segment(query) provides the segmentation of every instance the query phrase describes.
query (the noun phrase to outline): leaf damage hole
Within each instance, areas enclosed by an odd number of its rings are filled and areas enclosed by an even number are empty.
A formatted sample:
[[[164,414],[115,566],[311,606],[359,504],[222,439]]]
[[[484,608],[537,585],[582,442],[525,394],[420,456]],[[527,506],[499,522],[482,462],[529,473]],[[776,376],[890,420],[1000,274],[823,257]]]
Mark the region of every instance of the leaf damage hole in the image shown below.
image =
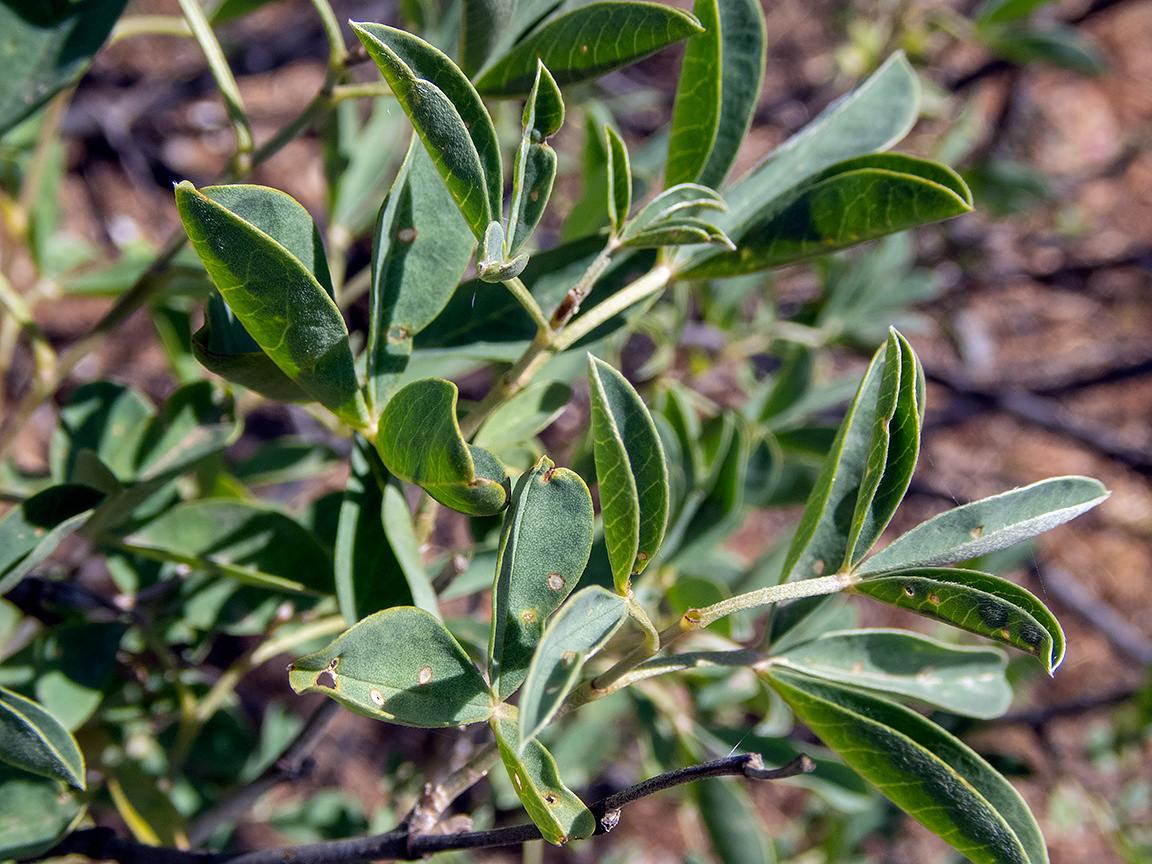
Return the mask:
[[[380,707],[385,706],[385,699],[379,690],[373,687],[370,691],[370,697],[373,703]]]
[[[684,613],[684,620],[691,625],[697,625],[701,623],[702,617],[699,609],[691,609]]]
[[[339,664],[340,657],[336,655],[325,668],[318,673],[315,683],[316,686],[324,687],[333,690],[338,689],[338,681],[336,677],[335,672]],[[325,683],[324,679],[326,675],[331,683]]]
[[[938,594],[933,593],[928,596],[929,602],[934,605],[940,605],[940,600]]]
[[[390,328],[387,332],[387,338],[389,342],[400,342],[410,338],[411,332],[409,328],[399,325]]]
[[[549,588],[555,591],[561,590],[565,586],[565,581],[562,575],[558,573],[552,573],[547,578],[547,584]]]
[[[970,533],[971,537],[974,539],[979,539],[982,535],[984,528],[985,527],[981,525],[974,528]]]
[[[570,666],[576,660],[576,656],[574,651],[569,650],[564,652],[561,656],[561,659],[564,664]]]
[[[543,799],[548,805],[553,806],[557,804],[559,800],[555,794],[548,792],[543,795]]]
[[[414,227],[410,226],[400,229],[397,233],[397,240],[402,243],[408,244],[414,242],[418,235],[418,230]]]
[[[825,561],[818,559],[813,563],[812,568],[813,572],[818,576],[823,574],[825,570],[826,566]]]
[[[425,666],[418,672],[418,683],[421,685],[426,685],[431,681],[433,672],[431,666]]]
[[[904,586],[904,593],[909,597],[916,597],[916,590],[914,586],[910,583]]]

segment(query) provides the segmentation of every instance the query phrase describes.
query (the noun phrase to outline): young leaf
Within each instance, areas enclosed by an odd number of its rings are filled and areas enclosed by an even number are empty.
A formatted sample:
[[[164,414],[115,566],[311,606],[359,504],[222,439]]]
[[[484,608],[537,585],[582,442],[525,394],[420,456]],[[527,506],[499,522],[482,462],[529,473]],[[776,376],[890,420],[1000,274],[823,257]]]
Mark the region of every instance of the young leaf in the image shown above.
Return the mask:
[[[665,182],[669,186],[690,181],[718,189],[731,166],[750,124],[764,74],[766,30],[763,12],[757,0],[696,0],[693,11],[706,30],[687,40],[672,117]]]
[[[404,162],[377,219],[373,246],[367,363],[369,399],[378,411],[387,400],[389,391],[405,368],[412,350],[412,339],[442,311],[467,268],[475,245],[474,238],[426,151],[413,136]]]
[[[480,243],[476,265],[478,277],[484,282],[495,283],[507,281],[519,276],[527,265],[529,258],[525,254],[509,260],[505,256],[506,247],[503,227],[499,220],[495,219],[490,222]]]
[[[925,396],[925,384],[922,370],[911,347],[900,333],[890,330],[882,381],[878,395],[868,458],[858,495],[843,566],[852,567],[868,551],[887,525],[906,492],[914,471],[918,457]]]
[[[492,515],[501,511],[507,505],[510,489],[507,473],[495,457],[482,448],[468,445],[462,437],[456,415],[457,386],[443,379],[422,379],[406,386],[396,393],[381,415],[376,445],[386,468],[398,477],[422,487],[434,498],[449,507],[471,515]]]
[[[697,210],[706,209],[725,211],[726,205],[718,193],[706,187],[691,183],[683,183],[668,189],[658,195],[647,204],[625,225],[621,235],[622,239],[627,239],[647,228],[657,225],[668,220],[694,216]]]
[[[634,248],[652,248],[698,244],[718,244],[735,251],[735,246],[719,227],[699,219],[682,218],[662,221],[635,232],[621,244],[627,247]]]
[[[1012,691],[1005,677],[1007,658],[999,649],[949,645],[908,631],[872,629],[828,633],[790,648],[773,657],[771,662],[788,665],[810,676],[888,694],[896,694],[961,715],[993,719],[1004,713],[1011,705]]]
[[[531,235],[542,216],[550,196],[556,172],[556,153],[545,140],[558,131],[564,120],[564,108],[559,88],[545,66],[539,63],[537,74],[523,112],[523,136],[516,156],[513,181],[513,195],[508,220],[506,256],[513,256]]]
[[[189,238],[218,289],[247,331],[290,379],[350,425],[362,427],[369,421],[354,367],[346,324],[331,296],[330,282],[319,236],[306,211],[287,194],[256,186],[218,186],[198,190],[185,180],[176,187],[177,207]]]
[[[556,845],[562,845],[572,839],[581,839],[591,836],[596,826],[595,818],[581,800],[565,786],[559,775],[554,758],[538,741],[533,740],[521,747],[516,723],[502,719],[491,720],[501,757],[517,794],[529,815],[545,840]]]
[[[775,666],[768,671],[768,681],[806,725],[852,767],[894,803],[977,864],[1046,864],[1048,858],[1043,838],[1026,804],[1012,786],[977,754],[953,736],[915,712],[881,698]]]
[[[948,623],[960,628],[1010,645],[1037,657],[1051,676],[1063,659],[1065,648],[1064,635],[1056,619],[1040,600],[1023,588],[994,575],[963,569],[926,567],[892,571],[864,576],[847,590]]]
[[[527,93],[535,77],[537,59],[549,68],[557,84],[564,86],[592,79],[642,59],[703,29],[694,17],[677,9],[653,3],[603,0],[576,8],[546,23],[519,41],[512,50],[493,64],[476,82],[477,90],[490,96],[521,97]]]
[[[669,503],[668,471],[662,446],[652,418],[642,400],[623,375],[604,362],[589,356],[589,375],[592,403],[592,434],[605,538],[617,593],[626,595],[631,575],[641,572],[660,546],[667,523]]]
[[[594,517],[590,492],[581,478],[570,470],[556,467],[548,457],[542,457],[531,471],[525,473],[518,482],[504,520],[492,593],[492,622],[489,645],[489,677],[494,694],[504,701],[521,685],[546,621],[575,587],[586,566],[591,549]]]
[[[619,234],[622,226],[627,219],[631,204],[632,185],[630,168],[627,150],[623,141],[617,132],[610,126],[605,126],[607,145],[607,200],[609,217],[614,233]]]
[[[48,488],[30,497],[7,512],[0,521],[0,596],[10,590],[31,570],[48,558],[64,538],[80,528],[92,515],[105,497],[103,493],[84,485],[64,484]]]
[[[323,693],[358,714],[398,724],[423,728],[447,727],[487,721],[492,715],[492,701],[486,683],[467,655],[441,622],[426,611],[412,607],[394,607],[366,617],[322,650],[298,659],[289,668],[289,682],[296,693]]]
[[[55,778],[81,790],[85,789],[85,770],[83,757],[73,737],[53,716],[37,703],[0,686],[0,760],[42,776]]]
[[[585,662],[602,648],[628,617],[627,599],[597,586],[589,586],[571,597],[550,623],[532,657],[519,702],[519,729],[521,750],[545,728],[578,681]]]
[[[501,157],[493,123],[472,84],[448,57],[428,43],[404,31],[373,23],[352,24],[353,28],[377,65],[412,123],[477,240],[482,240],[489,223],[500,216],[503,191]]]
[[[860,573],[872,573],[887,570],[944,565],[972,559],[1011,546],[1063,524],[1103,502],[1110,494],[1099,481],[1087,477],[1070,476],[1050,479],[948,510],[914,528],[868,559],[858,569]]]
[[[958,174],[942,165],[898,154],[874,154],[843,161],[806,178],[750,220],[729,230],[735,241],[736,251],[715,253],[694,263],[679,274],[684,278],[721,278],[768,269],[854,245],[906,229],[972,211],[971,193]]]

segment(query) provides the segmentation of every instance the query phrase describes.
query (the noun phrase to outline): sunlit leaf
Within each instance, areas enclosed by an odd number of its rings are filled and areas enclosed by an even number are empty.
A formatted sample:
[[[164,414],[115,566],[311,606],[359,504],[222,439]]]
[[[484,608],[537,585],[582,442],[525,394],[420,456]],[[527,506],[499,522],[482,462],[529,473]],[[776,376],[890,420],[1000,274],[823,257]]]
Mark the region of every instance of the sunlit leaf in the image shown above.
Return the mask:
[[[545,140],[558,131],[564,120],[564,107],[559,89],[549,72],[541,62],[523,113],[523,134],[514,165],[513,194],[508,220],[506,256],[513,257],[531,235],[543,214],[550,197],[556,170],[556,153]]]
[[[324,649],[296,660],[289,668],[289,683],[297,693],[317,692],[327,695],[358,714],[402,725],[429,728],[453,726],[486,721],[492,714],[492,700],[483,677],[442,623],[426,611],[412,607],[396,607],[372,614],[344,633]]]
[[[0,760],[40,775],[57,779],[81,790],[85,789],[85,770],[83,757],[73,737],[53,716],[37,703],[0,686]]]

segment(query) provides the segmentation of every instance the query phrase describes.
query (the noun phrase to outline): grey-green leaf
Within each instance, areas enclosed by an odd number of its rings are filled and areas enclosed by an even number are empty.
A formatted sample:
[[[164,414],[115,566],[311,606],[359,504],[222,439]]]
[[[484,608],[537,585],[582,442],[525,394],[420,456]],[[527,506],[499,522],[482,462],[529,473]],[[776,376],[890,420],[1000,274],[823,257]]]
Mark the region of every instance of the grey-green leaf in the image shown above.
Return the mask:
[[[490,96],[521,97],[528,92],[535,75],[537,58],[544,62],[560,86],[586,81],[635,62],[701,30],[701,26],[693,16],[674,8],[653,3],[604,0],[583,5],[545,23],[518,42],[515,47],[493,64],[476,82],[477,90]]]
[[[551,460],[543,456],[531,471],[525,473],[518,482],[504,520],[492,593],[492,622],[489,645],[489,677],[493,692],[502,700],[508,698],[523,681],[548,617],[555,611],[575,587],[586,566],[591,549],[594,519],[590,492],[581,478],[570,470],[556,467]]]
[[[374,23],[352,24],[353,28],[378,66],[413,125],[477,240],[481,240],[490,221],[500,216],[503,191],[501,156],[492,120],[474,88],[463,73],[448,57],[428,43],[404,31]]]
[[[658,433],[646,406],[624,376],[606,363],[590,356],[589,365],[592,405],[592,433],[605,540],[617,592],[626,595],[631,575],[641,572],[659,548],[667,523],[670,497],[667,465]]]
[[[37,703],[0,686],[0,760],[42,776],[55,778],[81,790],[85,789],[85,769],[83,757],[72,735],[47,711]]]
[[[1037,657],[1050,675],[1060,665],[1065,651],[1065,639],[1057,620],[1041,601],[1025,589],[997,576],[965,569],[924,567],[870,574],[859,579],[848,590],[888,603],[1010,645]]]
[[[1064,523],[1102,503],[1110,494],[1099,481],[1087,477],[1070,476],[1050,479],[948,510],[914,528],[865,561],[858,569],[862,574],[902,568],[936,566],[968,560],[1014,545]]]
[[[32,569],[47,559],[63,539],[79,528],[88,520],[105,497],[103,493],[83,485],[66,484],[51,487],[32,496],[9,510],[0,521],[0,595],[6,593]]]
[[[892,801],[977,864],[1047,864],[1045,844],[1033,816],[1015,789],[976,753],[940,727],[911,710],[875,696],[779,667],[769,670],[768,680],[801,720],[852,767]]]
[[[598,586],[589,586],[572,596],[549,624],[532,657],[519,702],[519,730],[522,748],[546,727],[578,681],[585,663],[602,648],[628,617],[627,599]]]
[[[253,186],[222,186],[196,190],[187,180],[176,187],[177,206],[190,240],[225,300],[252,337],[289,378],[351,426],[367,426],[368,419],[351,352],[347,327],[330,294],[330,282],[318,235],[305,210],[289,196],[274,190]]]
[[[14,767],[0,764],[0,824],[4,829],[0,834],[0,860],[6,861],[39,855],[54,846],[76,820],[83,808],[82,797],[63,786],[59,781],[35,775]]]
[[[508,219],[507,244],[506,256],[513,257],[530,236],[541,218],[550,197],[557,166],[556,152],[546,142],[547,138],[559,130],[564,118],[564,108],[559,88],[545,66],[539,63],[537,75],[523,111],[523,134],[514,165],[513,196]]]
[[[706,31],[688,38],[673,110],[665,181],[668,186],[688,182],[697,182],[705,186],[719,187],[730,168],[751,122],[764,72],[766,32],[763,12],[757,0],[696,0],[694,11]]]
[[[533,740],[520,747],[517,723],[504,719],[494,719],[492,723],[501,757],[517,794],[529,815],[545,840],[555,845],[561,845],[572,839],[581,839],[591,836],[596,826],[595,817],[577,796],[569,790],[560,777],[554,758],[540,742]]]
[[[502,446],[516,445],[528,441],[548,426],[560,415],[571,399],[572,391],[571,386],[559,381],[535,383],[508,400],[489,415],[473,439],[477,446],[495,450]]]
[[[324,693],[356,713],[397,724],[425,728],[447,727],[487,721],[492,715],[492,701],[484,679],[458,643],[440,621],[426,611],[413,607],[394,607],[365,618],[320,651],[298,659],[289,668],[289,682],[296,693]]]
[[[699,811],[714,853],[720,864],[775,864],[777,859],[773,845],[752,801],[739,783],[740,779],[713,777],[697,780],[693,789]]]
[[[381,417],[376,446],[387,469],[405,481],[418,485],[443,504],[471,515],[494,515],[507,505],[510,489],[507,473],[494,456],[482,448],[468,445],[462,437],[456,415],[457,387],[444,379],[421,379],[399,390],[387,405]]]
[[[869,690],[898,695],[960,715],[987,718],[1000,717],[1011,705],[1012,691],[1005,676],[1007,656],[998,649],[950,645],[915,633],[899,630],[871,629],[831,632],[792,647],[773,657],[772,662],[791,666],[811,676]]]
[[[630,164],[626,147],[620,135],[610,126],[606,126],[605,131],[607,144],[606,148],[607,158],[607,202],[609,218],[614,232],[618,234],[627,219],[631,204],[632,185]]]
[[[374,235],[367,363],[369,397],[378,412],[398,378],[408,364],[413,338],[443,310],[468,266],[476,241],[426,151],[413,137],[406,157],[380,213]]]
[[[621,234],[622,238],[626,239],[648,227],[670,219],[695,216],[698,210],[706,209],[725,211],[726,205],[720,195],[710,188],[692,183],[683,183],[665,190],[645,205],[641,209],[627,224]]]

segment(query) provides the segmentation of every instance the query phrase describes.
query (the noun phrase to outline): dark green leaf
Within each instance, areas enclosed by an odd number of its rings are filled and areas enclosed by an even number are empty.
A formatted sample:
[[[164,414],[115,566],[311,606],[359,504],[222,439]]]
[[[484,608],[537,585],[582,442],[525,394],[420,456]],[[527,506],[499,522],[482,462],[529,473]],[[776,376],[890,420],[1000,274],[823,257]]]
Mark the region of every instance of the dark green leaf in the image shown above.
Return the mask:
[[[1001,716],[1011,704],[1012,691],[1005,677],[1007,658],[1001,650],[950,645],[908,631],[872,629],[828,633],[795,646],[773,657],[773,664],[779,661],[812,676],[860,688],[899,695],[961,715],[985,718]]]
[[[699,780],[694,785],[694,792],[701,817],[714,853],[720,864],[774,864],[776,858],[775,851],[752,801],[736,779],[711,777]]]
[[[59,425],[53,433],[50,455],[53,476],[62,481],[75,481],[76,463],[82,451],[87,450],[95,454],[115,477],[128,481],[135,478],[139,449],[146,430],[155,413],[152,405],[139,393],[123,385],[108,381],[95,381],[78,387],[61,411]]]
[[[687,40],[673,112],[665,181],[668,186],[695,181],[705,186],[718,187],[724,179],[748,130],[756,103],[765,67],[765,21],[760,5],[756,0],[696,0],[694,12],[706,30]]]
[[[266,442],[258,451],[234,465],[231,470],[234,477],[248,486],[263,486],[317,478],[329,474],[342,459],[331,446],[285,435]]]
[[[91,59],[107,38],[126,4],[126,0],[5,0],[0,6],[0,33],[4,34],[0,58],[0,135],[4,134],[51,99],[56,94],[77,82],[88,68]]]
[[[517,794],[529,815],[545,840],[556,845],[561,845],[572,839],[581,839],[591,836],[596,826],[596,819],[575,794],[570,791],[560,778],[555,761],[546,748],[534,739],[521,747],[516,722],[504,719],[494,719],[492,723],[501,757]]]
[[[83,757],[73,737],[49,712],[33,701],[0,686],[0,760],[36,774],[57,779],[81,790],[85,789],[85,770]]]
[[[669,504],[668,472],[659,436],[646,406],[623,375],[604,362],[589,356],[589,369],[592,403],[592,434],[605,538],[617,592],[626,595],[631,576],[642,571],[660,546],[667,523]]]
[[[990,50],[1006,59],[1019,64],[1040,63],[1071,70],[1086,75],[1101,75],[1108,67],[1107,57],[1078,30],[1068,25],[1053,24],[1042,27],[1009,25],[985,28],[980,36]]]
[[[560,415],[571,399],[572,391],[571,386],[559,381],[535,383],[512,397],[489,415],[474,438],[474,442],[478,446],[494,450],[528,441],[548,426]]]
[[[475,244],[471,231],[441,180],[426,150],[413,137],[408,153],[378,218],[374,238],[368,355],[368,393],[377,412],[387,400],[388,392],[406,366],[412,350],[412,338],[441,313],[469,264]]]
[[[984,0],[976,10],[975,23],[978,28],[1027,18],[1036,9],[1053,1],[1051,0]]]
[[[493,515],[506,507],[510,490],[506,471],[488,451],[469,445],[463,440],[456,415],[457,387],[444,379],[422,379],[399,390],[386,407],[381,417],[376,445],[385,465],[395,476],[420,486],[441,503],[471,515]]]
[[[465,75],[472,76],[483,66],[493,48],[504,34],[517,4],[514,0],[463,0],[459,48],[460,66]]]
[[[858,568],[863,574],[893,569],[942,565],[968,560],[1014,545],[1069,521],[1104,501],[1110,494],[1099,481],[1084,477],[1071,476],[1050,479],[948,510],[914,528],[868,559]]]
[[[607,169],[608,184],[607,189],[607,204],[609,217],[614,233],[619,233],[623,224],[627,219],[631,205],[632,185],[631,172],[627,150],[621,136],[610,126],[605,126],[606,137]]]
[[[31,570],[46,560],[64,538],[81,527],[90,517],[104,498],[104,494],[86,486],[70,484],[51,487],[30,497],[7,512],[0,521],[0,595],[6,593]]]
[[[543,456],[532,470],[520,477],[504,520],[492,593],[492,625],[489,646],[489,677],[494,694],[503,700],[509,697],[523,681],[548,617],[555,611],[575,587],[586,566],[591,549],[593,530],[593,508],[590,494],[582,479],[570,470],[556,467],[549,458]]]
[[[514,168],[513,195],[508,221],[506,257],[514,256],[535,229],[549,200],[556,171],[556,153],[545,140],[558,131],[564,120],[564,107],[559,89],[549,72],[541,62],[523,113],[523,133]]]
[[[1062,661],[1065,649],[1063,632],[1052,613],[1031,592],[999,577],[971,570],[923,567],[904,569],[863,576],[847,590],[862,594],[1010,645],[1037,657],[1051,675]]]
[[[0,835],[0,859],[5,861],[38,855],[54,846],[67,832],[84,808],[80,797],[55,780],[30,774],[20,769],[0,764],[0,826],[4,827]]]
[[[677,9],[653,3],[604,0],[578,7],[546,23],[524,38],[507,54],[490,67],[476,82],[477,89],[489,96],[522,97],[527,93],[535,76],[537,59],[548,67],[557,83],[562,86],[592,79],[640,60],[703,29],[694,17]]]
[[[322,650],[298,659],[289,668],[289,683],[297,693],[324,693],[356,713],[398,724],[426,728],[454,726],[485,721],[492,715],[492,699],[482,676],[442,623],[428,612],[414,607],[397,607],[377,612],[355,625]]]
[[[874,154],[843,161],[807,177],[733,233],[736,251],[716,253],[680,272],[683,278],[715,278],[755,272],[841,249],[912,227],[966,213],[972,209],[971,194],[959,176],[942,165],[897,154]]]
[[[723,532],[724,527],[733,528],[743,514],[744,484],[748,466],[749,452],[748,430],[738,415],[726,414],[716,420],[722,426],[715,434],[717,450],[707,455],[710,466],[709,476],[699,486],[704,496],[684,533],[682,542],[684,546]]]
[[[578,681],[585,662],[602,648],[628,617],[627,599],[597,586],[589,586],[572,596],[549,624],[532,657],[519,702],[519,731],[522,748],[546,727]]]
[[[306,211],[290,197],[274,190],[253,186],[220,186],[197,190],[186,181],[176,187],[177,206],[188,235],[215,284],[244,327],[287,376],[351,426],[366,426],[368,419],[349,344],[347,327],[330,294],[328,273],[319,236]]]
[[[467,78],[446,55],[418,37],[381,24],[354,24],[353,28],[378,66],[413,125],[477,240],[482,240],[489,223],[500,216],[503,191],[501,157],[493,123],[478,95]]]
[[[768,681],[806,725],[892,801],[977,864],[1047,864],[1044,840],[1026,805],[1012,786],[977,754],[947,732],[911,710],[867,694],[776,667],[769,672]]]
[[[186,564],[196,569],[226,575],[246,583],[290,591],[306,591],[330,594],[333,590],[333,573],[331,560],[313,536],[297,522],[275,509],[233,499],[216,498],[191,501],[174,507],[144,526],[127,540],[128,547],[145,557]]]

